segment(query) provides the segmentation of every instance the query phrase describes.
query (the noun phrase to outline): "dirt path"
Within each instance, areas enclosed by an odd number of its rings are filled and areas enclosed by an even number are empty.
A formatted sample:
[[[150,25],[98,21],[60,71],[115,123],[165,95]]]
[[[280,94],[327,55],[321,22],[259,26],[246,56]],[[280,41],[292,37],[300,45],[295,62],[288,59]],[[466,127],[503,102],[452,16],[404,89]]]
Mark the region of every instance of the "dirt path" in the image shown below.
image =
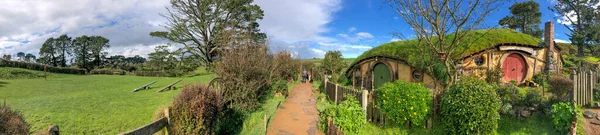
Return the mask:
[[[316,97],[313,93],[311,89],[312,84],[302,84],[302,83],[293,87],[291,92],[289,96],[286,100],[278,109],[272,122],[268,128],[267,135],[306,135],[304,134],[313,135],[323,135],[323,133],[319,131],[317,126],[318,120],[318,112],[316,106]]]
[[[600,125],[596,125],[589,122],[595,121],[599,121],[594,118],[590,119],[583,118],[584,120],[584,131],[585,131],[587,135],[600,135]],[[585,109],[593,112],[597,114],[600,113],[600,109]]]

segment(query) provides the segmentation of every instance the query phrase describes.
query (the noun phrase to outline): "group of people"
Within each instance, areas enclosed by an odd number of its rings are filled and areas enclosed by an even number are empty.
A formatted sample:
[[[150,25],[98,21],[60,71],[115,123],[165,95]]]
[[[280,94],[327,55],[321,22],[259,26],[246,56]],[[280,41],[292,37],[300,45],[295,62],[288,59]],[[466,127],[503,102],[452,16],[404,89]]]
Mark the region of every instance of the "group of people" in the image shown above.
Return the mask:
[[[312,78],[312,69],[311,72],[307,72],[306,69],[303,69],[302,75],[302,79],[301,81],[302,83],[306,83],[308,79],[309,83],[310,82]]]

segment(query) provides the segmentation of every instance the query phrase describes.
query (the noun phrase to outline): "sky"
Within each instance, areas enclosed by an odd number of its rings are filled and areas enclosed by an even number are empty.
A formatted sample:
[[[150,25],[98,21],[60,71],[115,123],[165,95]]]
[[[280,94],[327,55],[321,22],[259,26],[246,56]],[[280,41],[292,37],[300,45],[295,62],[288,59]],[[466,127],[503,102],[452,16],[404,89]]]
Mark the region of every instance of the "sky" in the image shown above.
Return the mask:
[[[46,39],[66,34],[71,37],[77,37],[83,35],[96,35],[105,37],[110,40],[110,48],[106,50],[110,55],[140,56],[147,57],[147,54],[153,51],[155,46],[168,43],[169,41],[149,36],[151,31],[163,31],[167,29],[162,26],[167,20],[159,14],[165,13],[170,4],[168,0],[128,0],[124,1],[110,0],[55,0],[51,1],[37,0],[5,0],[0,2],[4,6],[0,10],[0,54],[9,54],[14,55],[18,52],[30,53],[37,55],[41,46]],[[322,58],[327,51],[338,50],[347,58],[353,58],[374,47],[389,42],[415,38],[414,31],[382,0],[254,0],[254,4],[259,5],[266,15],[259,22],[261,31],[267,33],[272,52],[283,51],[290,51],[295,57],[304,59],[315,58]],[[555,41],[560,42],[569,42],[567,35],[569,31],[559,21],[562,17],[558,17],[547,8],[555,4],[555,0],[538,0],[543,22],[551,21],[555,23]],[[483,25],[491,27],[498,27],[497,22],[502,18],[509,15],[509,7],[514,3],[506,3],[486,18]],[[404,37],[396,37],[394,33],[401,33]],[[170,49],[175,49],[176,45]],[[543,24],[539,26],[543,28]]]

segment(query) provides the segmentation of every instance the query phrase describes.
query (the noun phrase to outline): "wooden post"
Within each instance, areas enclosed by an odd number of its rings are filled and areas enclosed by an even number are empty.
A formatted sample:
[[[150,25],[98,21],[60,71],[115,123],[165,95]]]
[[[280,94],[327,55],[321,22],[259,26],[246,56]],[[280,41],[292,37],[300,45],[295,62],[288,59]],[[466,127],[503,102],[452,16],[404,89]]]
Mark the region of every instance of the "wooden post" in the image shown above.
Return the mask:
[[[576,101],[577,97],[577,92],[578,82],[577,84],[578,80],[577,73],[574,69],[573,71],[572,69],[570,77],[573,81],[573,95],[572,99],[573,97],[572,101]]]
[[[268,122],[266,114],[264,114],[264,119],[263,117],[264,121],[264,128],[266,134],[267,131],[267,126]]]
[[[164,111],[165,111],[164,114],[165,112],[165,116],[167,119],[167,123],[168,123],[166,127],[165,125],[165,135],[169,135],[170,134],[169,131],[169,126],[171,123],[171,121],[169,108],[168,106]]]
[[[46,68],[47,70],[47,64],[44,64],[44,76],[46,81],[47,79],[47,73],[45,72],[47,72]]]
[[[337,105],[338,97],[338,85],[337,84],[333,85],[335,86],[334,98],[335,100],[334,101],[335,105]]]
[[[367,106],[368,96],[369,92],[367,90],[363,89],[362,92],[362,99],[361,97],[362,104],[362,108],[364,113],[366,114],[367,112]],[[366,115],[365,116],[366,118]],[[366,119],[365,120],[366,122]]]

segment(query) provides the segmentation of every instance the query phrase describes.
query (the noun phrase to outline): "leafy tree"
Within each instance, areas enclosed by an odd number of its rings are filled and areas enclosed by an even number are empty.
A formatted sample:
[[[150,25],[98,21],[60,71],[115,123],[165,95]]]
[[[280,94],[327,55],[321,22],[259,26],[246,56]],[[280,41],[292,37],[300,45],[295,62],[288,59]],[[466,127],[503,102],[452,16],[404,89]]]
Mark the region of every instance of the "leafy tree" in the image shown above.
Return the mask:
[[[167,14],[160,14],[167,19],[166,27],[168,31],[163,31],[151,32],[149,35],[167,39],[176,43],[183,44],[190,53],[199,60],[200,64],[206,66],[212,64],[216,59],[218,47],[226,44],[220,42],[219,38],[228,37],[222,35],[229,32],[234,33],[246,32],[252,34],[254,40],[263,42],[266,37],[266,34],[259,32],[257,20],[261,19],[264,15],[259,6],[252,4],[253,0],[171,0],[171,8],[167,8]]]
[[[512,16],[507,16],[503,18],[499,21],[499,25],[520,31],[531,36],[541,38],[543,33],[539,26],[541,23],[541,13],[539,10],[539,4],[534,1],[527,1],[525,2],[520,2],[513,4],[510,8]]]
[[[4,56],[3,54],[3,59],[7,60],[11,60],[12,58],[10,57],[13,57],[9,54],[5,54]]]
[[[477,37],[471,36],[471,32],[464,32],[482,28],[480,25],[488,15],[499,7],[499,0],[467,0],[463,1],[445,0],[426,1],[404,0],[386,0],[387,2],[398,15],[404,19],[406,23],[412,27],[417,37],[418,41],[419,50],[422,55],[422,61],[428,63],[423,65],[436,65],[434,61],[429,59],[434,58],[439,58],[445,69],[448,79],[447,84],[452,84],[456,79],[455,59],[451,57],[457,57],[461,52],[457,52],[456,49],[462,42]],[[419,67],[426,69],[430,72],[434,72],[433,67]],[[445,38],[452,35],[455,38]]]
[[[55,43],[55,39],[51,37],[52,38],[49,38],[45,41],[40,49],[39,54],[40,58],[40,62],[41,62],[44,64],[48,64],[54,66],[58,66],[59,60],[58,62],[58,57],[56,56],[57,52],[58,51]]]
[[[17,55],[19,61],[23,61],[25,56],[25,53],[23,52],[18,52]]]
[[[336,77],[342,69],[344,65],[344,64],[341,52],[339,51],[328,51],[325,55],[322,64],[325,71],[325,74],[334,75],[332,76]],[[334,80],[337,80],[337,78],[334,78]]]
[[[59,38],[54,39],[55,43],[55,47],[58,52],[57,51],[58,58],[59,56],[58,65],[59,65],[63,67],[66,67],[67,59],[67,57],[72,55],[73,50],[72,49],[72,41],[71,37],[70,37],[65,34],[62,35],[58,37]]]
[[[73,47],[75,59],[75,65],[76,65],[80,68],[84,68],[89,70],[87,71],[91,70],[91,66],[90,64],[92,53],[91,51],[92,47],[89,36],[83,35],[84,36],[77,37],[73,42]]]
[[[102,61],[101,57],[106,56],[106,53],[102,52],[106,49],[110,47],[109,42],[109,40],[101,36],[91,36],[90,38],[91,46],[92,44],[91,49],[92,55],[94,59],[92,62],[94,65],[95,66],[100,66]]]
[[[24,58],[25,58],[25,61],[30,62],[35,62],[36,56],[30,53],[27,53]]]
[[[574,45],[578,46],[578,50],[577,53],[579,57],[583,56],[583,47],[591,45],[600,41],[600,32],[598,32],[598,28],[600,28],[600,10],[599,12],[600,7],[594,7],[600,4],[600,0],[558,0],[556,4],[549,9],[557,13],[561,17],[565,19],[558,22],[561,23],[572,33],[568,34],[569,38]]]
[[[156,47],[155,48],[155,52],[150,53],[148,59],[149,57],[149,63],[154,67],[156,67],[162,70],[166,70],[173,69],[177,62],[176,56],[168,50],[169,46],[167,45],[160,45]]]

